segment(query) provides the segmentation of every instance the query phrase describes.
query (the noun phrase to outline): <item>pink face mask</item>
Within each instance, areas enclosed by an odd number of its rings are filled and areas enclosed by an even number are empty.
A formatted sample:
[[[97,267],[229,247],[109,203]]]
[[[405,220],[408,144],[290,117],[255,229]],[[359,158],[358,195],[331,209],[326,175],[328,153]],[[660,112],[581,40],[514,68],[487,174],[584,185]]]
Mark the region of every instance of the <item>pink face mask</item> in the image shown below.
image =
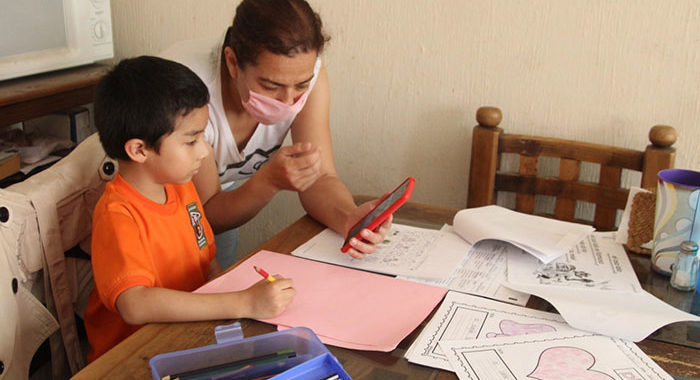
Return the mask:
[[[264,124],[271,125],[290,119],[298,114],[304,106],[310,92],[307,90],[302,95],[294,104],[290,105],[249,90],[249,98],[246,102],[242,100],[242,104],[245,110],[252,115],[255,119]]]

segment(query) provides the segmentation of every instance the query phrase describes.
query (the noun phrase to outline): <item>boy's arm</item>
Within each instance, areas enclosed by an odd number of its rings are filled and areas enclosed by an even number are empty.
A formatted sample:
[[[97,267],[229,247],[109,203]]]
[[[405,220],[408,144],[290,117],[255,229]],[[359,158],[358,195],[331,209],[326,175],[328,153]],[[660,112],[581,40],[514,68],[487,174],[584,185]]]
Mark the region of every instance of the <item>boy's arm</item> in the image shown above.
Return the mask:
[[[208,294],[193,293],[162,288],[138,286],[130,288],[124,291],[117,297],[116,306],[121,316],[127,324],[134,325],[156,322],[172,322],[248,318],[262,319],[269,318],[279,315],[292,300],[296,292],[292,286],[292,280],[279,277],[277,281],[271,282],[263,279],[246,290],[235,292]]]

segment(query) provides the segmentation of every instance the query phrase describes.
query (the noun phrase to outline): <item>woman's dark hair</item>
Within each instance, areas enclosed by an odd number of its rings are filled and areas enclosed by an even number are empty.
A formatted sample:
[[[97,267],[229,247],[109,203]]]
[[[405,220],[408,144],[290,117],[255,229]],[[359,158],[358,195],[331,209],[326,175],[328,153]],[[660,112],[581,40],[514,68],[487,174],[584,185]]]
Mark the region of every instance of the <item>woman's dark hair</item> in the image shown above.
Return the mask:
[[[232,26],[228,28],[223,48],[227,46],[232,48],[236,56],[238,66],[242,68],[249,64],[256,65],[259,53],[263,50],[267,50],[272,53],[290,56],[310,51],[321,53],[325,44],[330,39],[322,33],[322,23],[320,18],[305,0],[243,0],[237,7]]]
[[[170,134],[174,131],[176,116],[186,115],[194,109],[202,107],[208,103],[209,99],[208,89],[198,76],[184,65],[157,57],[143,56],[123,60],[106,75],[97,85],[94,106],[95,122],[103,148],[108,155],[115,159],[130,160],[124,149],[125,142],[133,138],[141,139],[149,146],[159,153],[161,138]]]

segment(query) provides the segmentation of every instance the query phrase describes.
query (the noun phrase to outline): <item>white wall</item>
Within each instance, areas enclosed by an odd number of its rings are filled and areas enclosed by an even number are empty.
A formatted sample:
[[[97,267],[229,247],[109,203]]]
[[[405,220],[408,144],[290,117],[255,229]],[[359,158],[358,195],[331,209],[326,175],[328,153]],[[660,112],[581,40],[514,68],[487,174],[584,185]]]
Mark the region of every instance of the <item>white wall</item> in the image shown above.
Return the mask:
[[[332,39],[325,56],[332,88],[331,123],[337,168],[353,193],[378,195],[396,186],[406,175],[417,177],[413,200],[451,207],[465,207],[471,132],[477,107],[484,105],[499,106],[504,112],[503,128],[510,132],[532,133],[642,149],[648,142],[647,133],[652,124],[672,124],[679,133],[676,167],[700,170],[700,151],[694,147],[700,136],[700,3],[695,0],[518,0],[309,0],[320,14]],[[222,33],[231,21],[237,0],[111,0],[116,56],[120,58],[142,54],[154,54],[176,40]],[[249,249],[304,213],[293,194],[283,194],[242,230],[243,249]]]

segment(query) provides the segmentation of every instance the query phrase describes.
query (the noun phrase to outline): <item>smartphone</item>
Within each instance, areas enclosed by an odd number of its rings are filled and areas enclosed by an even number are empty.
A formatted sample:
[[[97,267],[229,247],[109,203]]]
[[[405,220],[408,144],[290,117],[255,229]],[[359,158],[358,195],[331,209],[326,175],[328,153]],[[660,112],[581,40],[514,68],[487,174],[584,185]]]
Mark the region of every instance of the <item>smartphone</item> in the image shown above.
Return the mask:
[[[415,182],[414,177],[408,177],[395,189],[391,193],[387,194],[380,200],[379,204],[357,223],[351,228],[341,249],[342,252],[347,252],[350,247],[349,242],[353,236],[362,241],[362,237],[358,235],[365,228],[369,229],[373,231],[381,225],[394,212],[409,199]]]

